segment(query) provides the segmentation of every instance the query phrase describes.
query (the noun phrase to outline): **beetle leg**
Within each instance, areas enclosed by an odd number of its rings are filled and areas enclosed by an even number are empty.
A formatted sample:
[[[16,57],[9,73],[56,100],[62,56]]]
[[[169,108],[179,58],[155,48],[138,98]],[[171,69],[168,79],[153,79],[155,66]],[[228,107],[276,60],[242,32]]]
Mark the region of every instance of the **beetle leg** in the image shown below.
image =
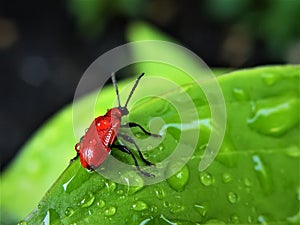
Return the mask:
[[[93,172],[95,170],[90,166],[89,166],[86,168],[88,172]]]
[[[120,137],[124,140],[134,145],[136,148],[138,152],[140,157],[145,164],[146,162],[146,165],[151,166],[155,165],[149,161],[145,159],[140,149],[136,143],[131,137],[126,135],[127,134],[118,133],[117,137],[118,136]]]
[[[112,147],[122,151],[123,152],[127,153],[128,154],[133,158],[134,162],[135,165],[138,172],[146,176],[150,177],[154,177],[154,175],[152,174],[141,170],[139,166],[136,158],[132,152],[131,151],[131,150],[126,147],[127,146],[114,144],[113,143]]]
[[[71,164],[72,163],[79,157],[79,153],[77,153],[75,157],[71,159],[69,163]]]
[[[120,126],[122,127],[120,128],[125,128],[138,127],[146,134],[150,136],[157,137],[162,137],[162,136],[158,134],[154,134],[147,131],[140,125],[134,122],[129,122]]]

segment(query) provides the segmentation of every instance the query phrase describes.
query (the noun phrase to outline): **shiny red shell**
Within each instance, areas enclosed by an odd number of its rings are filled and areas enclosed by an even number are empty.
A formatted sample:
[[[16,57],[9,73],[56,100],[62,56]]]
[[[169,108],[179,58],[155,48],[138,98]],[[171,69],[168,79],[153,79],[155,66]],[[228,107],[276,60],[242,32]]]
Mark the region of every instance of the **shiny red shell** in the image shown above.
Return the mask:
[[[95,169],[99,167],[104,161],[111,152],[110,146],[114,141],[119,131],[121,122],[122,113],[119,108],[113,108],[109,110],[104,116],[100,116],[94,119],[94,120],[83,137],[81,138],[80,142],[75,145],[75,149],[79,155],[81,164],[85,168],[90,168]]]

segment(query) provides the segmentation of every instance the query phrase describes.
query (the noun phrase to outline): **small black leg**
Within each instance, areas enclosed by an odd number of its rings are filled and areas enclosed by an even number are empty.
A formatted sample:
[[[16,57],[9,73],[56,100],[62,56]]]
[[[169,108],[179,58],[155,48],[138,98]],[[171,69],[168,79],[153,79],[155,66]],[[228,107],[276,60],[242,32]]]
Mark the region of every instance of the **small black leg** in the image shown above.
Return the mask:
[[[70,160],[70,164],[74,162],[79,156],[79,153],[77,153],[75,157]]]
[[[89,171],[87,172],[93,172],[95,170],[90,166],[89,165],[86,169]]]
[[[122,127],[120,128],[125,128],[138,127],[146,134],[150,136],[156,137],[160,137],[162,136],[158,134],[154,134],[147,131],[140,125],[134,122],[129,122],[120,126]]]
[[[146,165],[151,166],[155,165],[154,164],[145,159],[140,149],[133,139],[130,137],[124,134],[120,133],[116,136],[120,137],[124,140],[134,145],[136,148],[138,152],[140,157],[145,164],[146,162]]]
[[[131,150],[126,147],[127,146],[113,144],[112,147],[122,151],[123,152],[127,153],[128,154],[133,158],[135,166],[136,166],[137,171],[143,175],[147,176],[148,177],[154,177],[154,175],[152,174],[141,170],[139,166],[136,158],[132,152],[131,151]]]

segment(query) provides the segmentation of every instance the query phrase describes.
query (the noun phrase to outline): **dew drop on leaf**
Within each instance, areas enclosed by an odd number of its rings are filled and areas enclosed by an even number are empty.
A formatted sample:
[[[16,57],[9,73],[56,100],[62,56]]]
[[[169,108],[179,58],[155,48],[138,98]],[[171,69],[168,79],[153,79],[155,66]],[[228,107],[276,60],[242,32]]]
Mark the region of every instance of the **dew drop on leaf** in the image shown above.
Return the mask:
[[[115,190],[117,186],[116,183],[110,181],[106,181],[108,182],[105,182],[105,186],[107,189],[109,193],[113,193]]]
[[[184,188],[188,182],[189,178],[189,170],[187,166],[185,165],[177,172],[173,175],[167,179],[167,181],[170,187],[174,189],[176,191],[183,191],[184,189]],[[167,175],[170,174],[172,174],[175,168],[169,165],[167,169]]]
[[[249,187],[252,186],[252,182],[249,178],[245,178],[244,181],[245,186]]]
[[[236,100],[243,101],[244,101],[248,100],[248,96],[246,92],[242,89],[238,88],[234,88],[232,91],[233,94]]]
[[[239,217],[238,216],[234,214],[235,215],[231,215],[230,218],[231,223],[235,224],[239,224]]]
[[[154,147],[150,144],[148,145],[147,145],[146,149],[148,150],[152,150],[153,148]]]
[[[257,221],[259,224],[268,225],[269,223],[268,224],[269,219],[264,215],[259,215],[257,219]]]
[[[162,143],[159,147],[159,151],[163,151],[165,147],[164,146]]]
[[[183,204],[179,202],[177,202],[169,204],[169,208],[170,212],[174,214],[184,211],[184,209],[185,209]]]
[[[263,73],[261,76],[262,79],[265,85],[266,84],[268,86],[270,86],[274,84],[280,79],[280,75],[276,73]]]
[[[60,221],[60,217],[58,213],[53,209],[49,209],[46,214],[43,220],[43,225],[49,225],[53,223],[54,224],[56,222]]]
[[[227,195],[228,201],[233,204],[237,203],[239,199],[238,194],[237,194],[233,192],[229,192]]]
[[[87,193],[82,199],[79,203],[78,205],[80,205],[82,207],[88,207],[92,205],[95,199],[95,196],[91,193]]]
[[[222,178],[222,179],[224,183],[228,183],[232,181],[233,179],[231,175],[232,174],[227,173],[223,173]]]
[[[210,173],[206,172],[201,172],[200,175],[200,179],[201,183],[205,186],[209,186],[213,184],[214,183],[214,179],[212,175]]]
[[[300,152],[299,148],[295,145],[289,147],[287,147],[286,151],[286,155],[293,158],[299,158],[300,156]]]
[[[143,225],[150,224],[147,222],[149,222],[153,219],[151,218],[147,218],[145,219],[142,221],[141,221],[139,225]]]
[[[253,155],[252,158],[254,165],[254,170],[256,174],[260,184],[263,190],[266,194],[270,194],[272,190],[272,185],[271,176],[268,171],[266,166],[259,155]]]
[[[199,214],[203,217],[207,214],[208,209],[208,205],[207,202],[206,202],[199,204],[195,204],[194,207]]]
[[[121,196],[124,194],[124,191],[120,189],[120,190],[117,191],[117,194]]]
[[[96,202],[96,204],[99,208],[103,208],[106,204],[104,200],[100,200]]]
[[[155,195],[158,199],[162,200],[163,198],[164,200],[165,194],[164,190],[163,190],[159,188],[155,188],[154,193],[155,191]]]
[[[150,208],[150,212],[155,213],[157,213],[158,209],[157,206],[152,205]]]
[[[65,182],[62,186],[65,192],[67,192],[68,188],[67,190],[69,184],[73,179],[75,176],[72,176],[69,180]]]
[[[147,209],[148,207],[146,203],[142,201],[135,201],[137,202],[133,203],[132,208],[134,211],[142,211]]]
[[[122,179],[127,185],[127,194],[133,194],[137,192],[143,188],[144,187],[144,183],[143,178],[134,171],[129,171],[131,172],[128,172],[123,175],[122,174]]]
[[[27,222],[23,220],[24,221],[21,221],[17,224],[20,225],[27,225]]]
[[[299,124],[298,113],[299,103],[300,102],[290,96],[287,97],[269,100],[265,100],[260,102],[255,103],[252,108],[252,116],[247,120],[249,127],[250,127],[259,133],[272,136],[278,137],[283,135],[298,124]]]
[[[114,206],[110,206],[106,208],[104,212],[104,215],[107,216],[111,216],[115,215],[116,211],[116,208]]]
[[[70,217],[72,214],[73,216],[74,210],[74,209],[70,207],[68,207],[66,208],[64,214],[65,212],[65,216]]]

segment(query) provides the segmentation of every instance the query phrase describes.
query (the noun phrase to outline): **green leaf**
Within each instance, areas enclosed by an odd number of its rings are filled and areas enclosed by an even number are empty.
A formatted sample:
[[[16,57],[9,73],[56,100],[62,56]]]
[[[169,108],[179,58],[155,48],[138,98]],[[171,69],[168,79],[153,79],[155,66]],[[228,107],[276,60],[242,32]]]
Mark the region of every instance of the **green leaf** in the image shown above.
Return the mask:
[[[202,123],[210,117],[209,105],[197,91],[199,86],[188,82],[184,88],[194,101],[200,100],[201,104],[196,104],[199,114],[200,134],[198,144],[193,156],[184,167],[168,180],[153,185],[132,187],[115,183],[104,178],[97,173],[88,173],[77,160],[69,166],[52,187],[37,207],[26,219],[27,224],[39,224],[43,223],[58,224],[180,224],[225,224],[229,223],[248,224],[252,223],[283,224],[297,224],[299,220],[299,124],[299,66],[273,66],[237,71],[217,78],[224,94],[228,116],[226,135],[221,149],[216,159],[205,172],[198,172],[198,166],[203,154],[203,147],[208,140],[211,129]],[[159,115],[167,124],[179,122],[178,113],[159,98],[157,99],[146,99],[135,105],[130,115],[130,119],[147,127],[148,122]],[[147,152],[148,159],[156,163],[174,150],[175,141],[183,132],[188,132],[192,138],[196,126],[182,129],[170,125],[162,144]],[[60,125],[52,122],[39,142],[47,141],[48,134],[56,130],[62,133]],[[13,194],[26,196],[19,186],[11,186]],[[114,96],[113,88],[108,88],[105,96],[109,102]],[[180,99],[181,93],[170,91],[164,94]],[[42,165],[45,169],[55,165],[55,161],[47,161]],[[131,162],[123,153],[115,155],[118,159]],[[64,158],[65,163],[74,155],[70,146],[70,155]],[[132,176],[142,182],[144,178],[137,173]],[[71,127],[71,120],[64,120],[64,126]],[[83,109],[88,100],[80,102]],[[59,136],[60,142],[64,142],[64,137]],[[11,190],[5,189],[5,196]],[[14,199],[11,194],[7,201]],[[76,142],[69,140],[70,145]],[[142,83],[146,86],[154,84]],[[20,158],[22,164],[26,162]],[[188,141],[185,146],[189,147]],[[62,112],[59,117],[66,112]]]

